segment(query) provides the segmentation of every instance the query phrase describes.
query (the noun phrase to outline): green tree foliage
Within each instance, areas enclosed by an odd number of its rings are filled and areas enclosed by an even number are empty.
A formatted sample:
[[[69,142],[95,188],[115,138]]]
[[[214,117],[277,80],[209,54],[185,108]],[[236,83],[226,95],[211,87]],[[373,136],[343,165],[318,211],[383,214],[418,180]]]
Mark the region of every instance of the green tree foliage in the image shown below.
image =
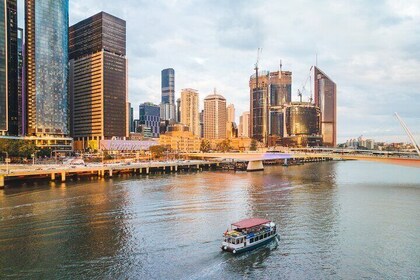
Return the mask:
[[[257,149],[257,141],[254,139],[252,139],[250,146],[250,151],[256,151]]]
[[[217,150],[221,152],[227,152],[232,149],[231,145],[231,141],[228,139],[226,139],[217,144]]]
[[[204,138],[201,142],[200,147],[200,151],[204,152],[205,153],[210,151],[211,149],[211,145],[209,140],[205,139]]]
[[[0,139],[0,152],[3,152],[0,156],[4,157],[5,156],[5,152],[7,152],[10,157],[17,157],[30,158],[31,154],[32,154],[36,151],[36,147],[34,143],[32,141],[28,141],[12,139]]]
[[[158,145],[150,147],[150,151],[152,155],[153,158],[160,158],[165,155],[165,153],[170,151],[170,148],[166,146],[162,145]]]

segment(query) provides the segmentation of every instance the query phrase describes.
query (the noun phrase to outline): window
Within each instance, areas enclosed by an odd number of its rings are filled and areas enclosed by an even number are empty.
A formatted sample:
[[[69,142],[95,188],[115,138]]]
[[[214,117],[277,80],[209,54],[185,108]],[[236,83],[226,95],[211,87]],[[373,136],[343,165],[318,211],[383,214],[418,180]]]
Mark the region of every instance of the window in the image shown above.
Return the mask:
[[[254,242],[254,238],[251,238],[250,241],[250,243],[253,243]]]

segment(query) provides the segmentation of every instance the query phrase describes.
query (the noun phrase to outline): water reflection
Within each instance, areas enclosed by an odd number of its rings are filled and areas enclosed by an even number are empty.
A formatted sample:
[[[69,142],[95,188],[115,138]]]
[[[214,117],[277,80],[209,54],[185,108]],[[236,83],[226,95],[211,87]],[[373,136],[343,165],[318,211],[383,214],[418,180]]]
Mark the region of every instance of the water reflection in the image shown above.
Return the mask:
[[[416,265],[418,237],[420,233],[420,224],[417,214],[420,210],[420,176],[414,171],[400,167],[386,171],[397,173],[378,177],[367,167],[378,168],[382,166],[348,162],[327,162],[288,167],[269,167],[263,172],[252,173],[240,172],[206,172],[130,177],[124,176],[110,180],[82,179],[64,184],[46,182],[34,189],[29,184],[23,188],[0,190],[0,276],[16,278],[115,278],[167,279],[286,278],[301,279],[371,277],[396,278],[397,267],[413,278],[420,273]],[[230,223],[248,217],[269,217],[279,225],[280,241],[277,247],[273,244],[238,256],[221,252],[220,245],[222,234]],[[395,174],[406,173],[402,179]]]

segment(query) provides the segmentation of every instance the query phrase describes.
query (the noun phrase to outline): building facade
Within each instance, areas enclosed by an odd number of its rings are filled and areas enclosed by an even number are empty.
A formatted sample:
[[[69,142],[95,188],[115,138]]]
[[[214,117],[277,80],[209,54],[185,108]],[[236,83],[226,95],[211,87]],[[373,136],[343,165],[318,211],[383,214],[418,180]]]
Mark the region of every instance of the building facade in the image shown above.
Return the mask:
[[[68,42],[69,4],[68,0],[26,0],[25,5],[25,51],[26,61],[25,66],[26,90],[27,134],[41,136],[65,136],[69,135],[68,72]]]
[[[320,108],[321,112],[321,133],[323,137],[323,143],[325,146],[334,147],[337,145],[337,92],[336,85],[325,73],[321,71],[318,67],[314,66],[314,97],[315,105]]]
[[[239,133],[239,137],[244,137],[248,138],[250,134],[249,132],[250,130],[250,112],[248,111],[246,112],[245,112],[240,116],[239,129],[238,127]]]
[[[75,141],[75,146],[79,149],[94,145],[96,150],[101,140],[128,137],[129,125],[129,116],[127,86],[126,32],[126,21],[106,13],[101,12],[70,27],[69,31],[70,77],[71,130]]]
[[[176,120],[176,115],[175,92],[175,72],[173,68],[170,68],[162,70],[161,75],[161,88],[162,92],[161,105],[161,118],[164,120]]]
[[[228,123],[232,123],[236,122],[235,119],[235,109],[234,104],[229,104],[227,107],[227,121]]]
[[[150,128],[151,130],[151,137],[156,138],[158,138],[160,133],[160,106],[154,104],[149,102],[148,102],[141,104],[139,107],[139,117],[140,125],[142,125]]]
[[[280,70],[275,72],[262,71],[257,75],[255,74],[250,77],[250,82],[249,82],[251,98],[250,99],[250,137],[267,145],[269,144],[269,138],[273,136],[282,137],[282,135],[278,135],[284,130],[282,119],[284,107],[291,102],[291,95],[292,73],[289,71],[284,71]]]
[[[129,111],[129,117],[128,119],[129,123],[128,125],[130,134],[131,132],[135,132],[134,127],[134,110],[132,106],[131,107],[131,103],[128,103],[128,108],[127,108]]]
[[[194,135],[199,137],[200,136],[199,103],[199,94],[197,90],[193,89],[183,89],[181,92],[181,107],[180,111],[181,115],[180,122],[183,124],[188,126],[193,134]]]
[[[0,2],[0,134],[17,136],[19,132],[18,105],[18,63],[17,18],[17,0],[4,0]]]
[[[285,120],[286,126],[285,137],[283,137],[282,142],[284,146],[302,147],[313,146],[322,146],[322,137],[320,134],[320,125],[321,113],[319,108],[310,102],[292,102],[285,110]]]
[[[200,152],[201,141],[198,136],[192,134],[189,130],[188,126],[180,124],[175,124],[168,127],[168,132],[159,138],[159,145],[170,147],[172,151],[179,152]]]
[[[226,135],[227,127],[226,128],[227,118],[226,99],[221,95],[215,93],[208,96],[204,99],[204,139],[226,139]]]
[[[269,101],[268,97],[269,83],[269,71],[261,71],[260,73],[252,75],[249,82],[250,88],[250,124],[251,128],[250,132],[252,138],[260,142],[266,143],[268,134],[268,113]]]
[[[18,28],[18,43],[17,47],[18,67],[18,79],[17,77],[18,84],[17,88],[18,106],[18,134],[23,136],[26,132],[25,131],[26,124],[25,126],[25,114],[26,116],[25,107],[25,96],[23,84],[24,77],[23,74],[24,65],[23,48],[23,36],[24,36],[22,28]]]

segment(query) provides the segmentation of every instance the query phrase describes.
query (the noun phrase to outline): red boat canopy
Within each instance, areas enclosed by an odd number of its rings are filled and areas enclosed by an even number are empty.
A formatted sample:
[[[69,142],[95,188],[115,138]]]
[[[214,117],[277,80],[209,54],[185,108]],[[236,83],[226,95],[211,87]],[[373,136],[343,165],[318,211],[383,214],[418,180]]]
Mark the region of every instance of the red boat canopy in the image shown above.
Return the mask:
[[[260,225],[265,224],[270,222],[270,220],[258,218],[252,218],[248,219],[242,220],[232,224],[234,226],[238,228],[238,229],[242,229],[251,228]]]

